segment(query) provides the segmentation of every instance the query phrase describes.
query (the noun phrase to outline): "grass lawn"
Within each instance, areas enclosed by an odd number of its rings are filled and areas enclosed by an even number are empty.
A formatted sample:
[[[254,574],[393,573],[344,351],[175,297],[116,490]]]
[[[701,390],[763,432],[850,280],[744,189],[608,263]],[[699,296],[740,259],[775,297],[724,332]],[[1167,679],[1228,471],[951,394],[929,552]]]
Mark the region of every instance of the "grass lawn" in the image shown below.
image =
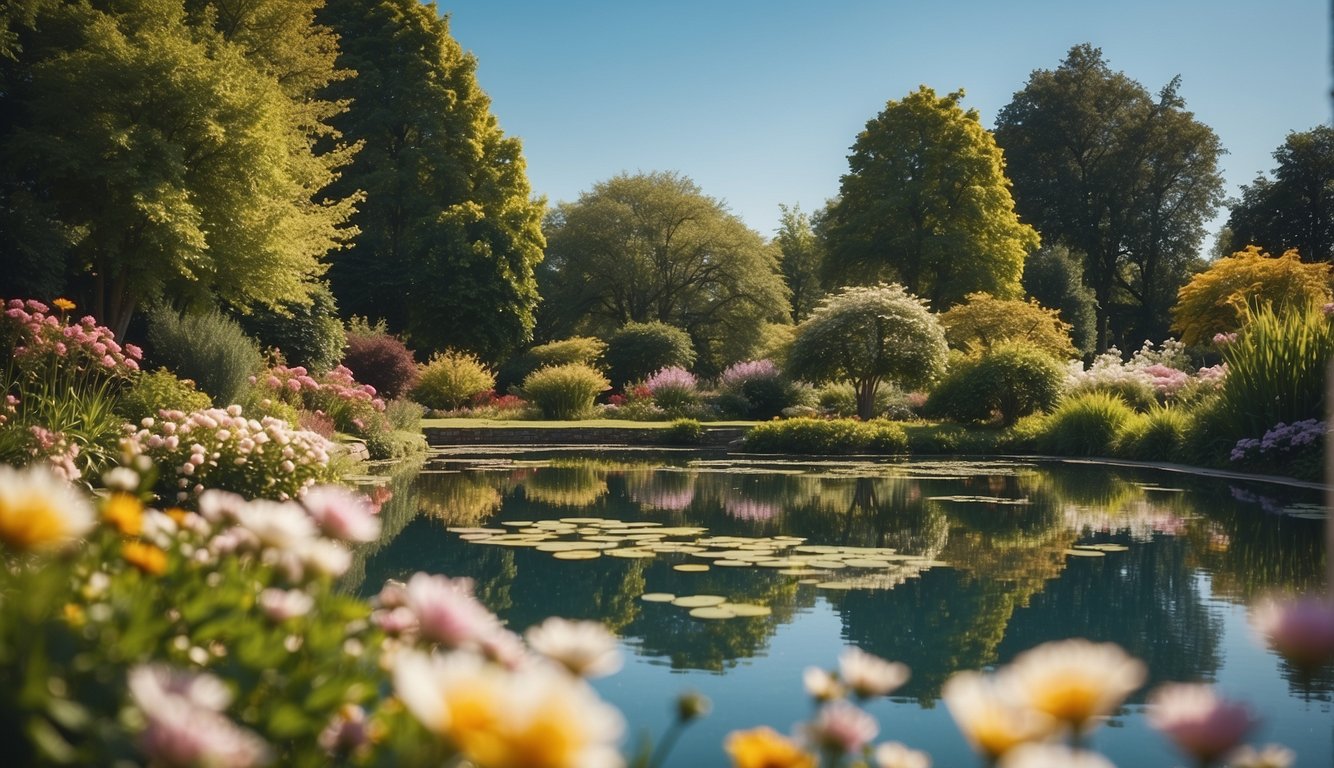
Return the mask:
[[[422,428],[554,428],[563,429],[574,428],[664,429],[671,426],[672,421],[639,421],[619,419],[591,419],[574,421],[562,420],[530,420],[508,419],[466,418],[428,418],[421,421]],[[703,427],[751,427],[760,422],[750,421],[719,421],[715,422],[703,422]]]

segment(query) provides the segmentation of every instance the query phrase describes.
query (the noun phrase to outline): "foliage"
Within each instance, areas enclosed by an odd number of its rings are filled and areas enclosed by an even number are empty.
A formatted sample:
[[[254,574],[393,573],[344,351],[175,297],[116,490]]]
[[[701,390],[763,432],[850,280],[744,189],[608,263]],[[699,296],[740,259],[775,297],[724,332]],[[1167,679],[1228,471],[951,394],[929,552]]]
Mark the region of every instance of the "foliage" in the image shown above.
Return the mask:
[[[659,370],[644,381],[644,386],[650,392],[656,405],[670,416],[681,416],[693,406],[697,405],[700,399],[700,393],[696,377],[688,371],[679,367],[670,367]]]
[[[167,368],[179,376],[195,381],[200,389],[211,396],[215,405],[227,405],[237,402],[247,383],[248,378],[263,366],[263,359],[257,343],[247,336],[237,322],[216,311],[199,314],[180,315],[166,306],[159,306],[150,311],[147,335],[150,359],[156,364]]]
[[[706,430],[700,422],[694,419],[682,418],[673,420],[671,424],[662,431],[662,441],[670,445],[698,445],[702,443],[706,434]]]
[[[1253,244],[1273,254],[1295,249],[1309,261],[1334,262],[1334,207],[1331,203],[1331,190],[1334,186],[1334,128],[1322,125],[1303,132],[1290,132],[1282,145],[1272,154],[1278,166],[1273,169],[1273,179],[1260,175],[1249,185],[1243,185],[1241,199],[1230,201],[1232,208],[1227,224],[1227,246],[1235,252]]]
[[[421,404],[407,399],[395,399],[387,402],[384,413],[386,420],[392,429],[402,431],[419,431],[425,410]]]
[[[212,404],[209,396],[196,388],[193,381],[179,378],[167,369],[163,368],[137,375],[130,386],[122,393],[113,406],[115,413],[128,423],[137,424],[145,417],[156,417],[161,410],[176,410],[188,412],[207,409]]]
[[[1095,293],[1096,351],[1106,350],[1119,335],[1133,343],[1166,335],[1167,311],[1191,270],[1204,234],[1204,225],[1220,202],[1223,182],[1217,166],[1223,147],[1211,128],[1195,119],[1178,93],[1179,80],[1173,80],[1154,97],[1141,84],[1109,68],[1100,50],[1086,44],[1074,46],[1055,70],[1037,70],[997,116],[996,140],[1004,152],[1019,215],[1039,229],[1048,243],[1064,245],[1084,258],[1083,280]]]
[[[522,384],[523,395],[538,408],[543,418],[565,420],[584,418],[591,414],[594,400],[598,394],[610,388],[610,384],[601,372],[587,365],[575,363],[541,369],[529,375]]]
[[[1062,320],[1056,310],[1045,308],[1031,300],[999,299],[985,293],[975,293],[967,296],[964,302],[953,307],[939,316],[951,348],[958,349],[969,355],[979,355],[990,351],[1001,343],[1019,343],[1063,361],[1077,353],[1071,342],[1071,326]]]
[[[799,323],[811,313],[824,293],[820,280],[820,273],[824,254],[822,243],[815,235],[810,217],[801,211],[799,206],[789,207],[780,203],[780,220],[774,241],[780,252],[780,268],[785,282],[791,294],[791,318],[793,323]]]
[[[814,392],[815,400],[821,410],[832,415],[844,418],[858,416],[858,392],[852,384],[845,382],[833,382],[818,387]],[[873,418],[888,418],[892,420],[901,420],[912,418],[914,413],[908,396],[892,384],[882,382],[875,391],[873,405]]]
[[[800,325],[788,358],[788,372],[795,377],[813,382],[848,381],[857,389],[858,416],[864,420],[872,417],[876,389],[882,381],[888,380],[904,388],[924,386],[940,372],[945,363],[947,348],[944,332],[936,318],[928,311],[924,302],[908,293],[900,285],[883,285],[845,288],[825,299],[808,320]]]
[[[447,350],[433,356],[430,362],[422,367],[416,384],[412,391],[413,398],[429,408],[444,410],[457,410],[483,392],[492,391],[495,385],[495,377],[491,370],[474,355],[466,352]]]
[[[892,101],[859,133],[849,156],[849,172],[842,177],[839,196],[832,203],[822,227],[829,252],[822,269],[826,285],[895,281],[912,293],[929,297],[936,307],[945,307],[962,300],[969,293],[983,291],[1006,298],[1018,297],[1024,257],[1040,243],[1035,230],[1017,218],[1001,154],[990,132],[982,127],[978,112],[961,108],[962,90],[941,97],[924,85],[900,101]]]
[[[276,308],[258,307],[247,313],[237,313],[233,315],[247,334],[265,348],[279,350],[284,364],[304,367],[317,373],[327,372],[342,359],[347,340],[334,298],[326,284],[322,283],[311,289],[310,303],[305,306],[292,302],[281,302]]]
[[[337,195],[362,190],[366,195],[351,222],[361,230],[354,244],[333,255],[328,277],[344,312],[387,320],[389,331],[406,334],[416,349],[430,352],[448,347],[470,351],[494,365],[531,339],[538,296],[534,270],[545,243],[540,229],[544,202],[533,198],[519,141],[503,133],[476,78],[477,61],[450,34],[448,17],[415,0],[327,0],[317,17],[339,36],[338,67],[357,71],[357,77],[333,84],[325,93],[331,99],[350,100],[351,107],[331,121],[348,141],[361,143],[360,151],[331,188]]]
[[[384,330],[382,326],[368,328],[363,324],[350,326],[347,333],[347,346],[341,363],[353,372],[354,378],[373,387],[378,395],[391,399],[404,396],[412,390],[420,372],[411,352],[402,340]]]
[[[1045,419],[1037,443],[1040,450],[1057,455],[1078,456],[1107,456],[1112,454],[1117,435],[1124,425],[1135,417],[1135,411],[1120,398],[1112,394],[1094,391],[1073,395],[1066,398]]]
[[[835,454],[903,454],[907,452],[907,435],[899,425],[882,420],[860,421],[845,419],[830,420],[799,418],[764,422],[751,429],[745,437],[744,446],[746,451],[758,453],[790,453],[814,455]]]
[[[745,419],[769,419],[777,416],[790,407],[809,404],[810,399],[808,389],[787,379],[772,361],[764,359],[734,363],[719,376],[719,404],[726,414]]]
[[[1062,395],[1065,371],[1051,356],[1030,346],[1011,343],[995,347],[973,360],[965,360],[952,366],[944,378],[932,391],[927,404],[927,416],[950,418],[966,422],[988,422],[998,413],[1002,424],[1010,425],[1023,416],[1050,409]]]
[[[1080,354],[1094,353],[1096,338],[1095,299],[1092,291],[1083,283],[1083,264],[1077,256],[1061,245],[1046,245],[1030,255],[1025,261],[1022,282],[1025,293],[1040,305],[1058,310],[1061,319],[1071,326],[1072,341]]]
[[[21,465],[37,460],[47,462],[69,480],[80,478],[87,469],[95,473],[108,463],[122,424],[112,407],[138,374],[141,351],[133,345],[120,346],[109,329],[87,316],[74,323],[65,316],[74,304],[57,298],[55,310],[38,301],[13,299],[6,302],[0,320],[0,431],[0,462]]]
[[[163,503],[193,506],[206,489],[219,489],[241,494],[249,498],[294,499],[313,484],[334,480],[329,467],[328,441],[314,433],[293,429],[288,423],[268,416],[260,420],[245,418],[239,405],[193,412],[167,411],[156,418],[145,419],[142,427],[121,442],[126,464],[133,464],[136,457],[147,456],[159,470],[154,490]]]
[[[1226,334],[1238,331],[1252,308],[1267,304],[1282,312],[1288,308],[1299,309],[1312,302],[1323,304],[1333,300],[1330,265],[1326,263],[1303,264],[1294,250],[1274,258],[1253,245],[1244,249],[1210,264],[1208,269],[1197,274],[1178,293],[1177,304],[1172,308],[1173,330],[1180,333],[1182,342],[1189,346],[1207,343],[1218,334]]]
[[[608,369],[608,376],[616,386],[623,386],[629,382],[641,380],[660,369],[673,366],[688,368],[694,363],[696,355],[690,337],[685,331],[665,323],[653,321],[645,323],[627,323],[610,336],[604,356]]]
[[[1124,423],[1114,440],[1113,448],[1117,455],[1140,461],[1180,461],[1186,458],[1188,438],[1193,427],[1193,412],[1184,408],[1168,406],[1155,406],[1145,413],[1138,413]]]
[[[577,336],[535,346],[510,360],[501,369],[498,378],[502,386],[519,383],[532,372],[545,367],[575,363],[585,364],[594,367],[601,367],[601,359],[607,348],[607,343],[596,337]]]
[[[579,333],[605,335],[630,323],[663,322],[686,331],[699,358],[697,369],[712,375],[754,344],[764,322],[788,320],[788,291],[783,283],[777,252],[718,201],[705,195],[691,180],[674,173],[620,175],[594,185],[575,202],[561,205],[549,216],[545,226],[549,244],[541,275],[545,314],[542,325],[549,336]],[[679,361],[661,362],[634,374],[618,369],[608,353],[616,385]]]
[[[0,125],[0,210],[7,219],[0,267],[68,292],[122,336],[139,306],[168,297],[188,305],[209,304],[217,297],[240,307],[305,301],[323,268],[322,258],[351,235],[346,225],[356,195],[325,190],[347,160],[348,149],[330,135],[328,120],[340,107],[315,93],[335,75],[328,57],[309,57],[291,64],[303,77],[290,79],[251,44],[187,12],[185,0],[135,0],[121,3],[30,3],[30,13],[13,20],[22,45],[0,64],[4,120]],[[310,0],[303,1],[285,19],[291,39],[321,38],[310,25]],[[287,56],[300,57],[310,46],[280,45]],[[281,1],[263,3],[282,10]]]
[[[1236,340],[1223,349],[1228,371],[1219,391],[1219,403],[1211,422],[1213,438],[1229,441],[1261,436],[1274,425],[1323,418],[1325,411],[1326,366],[1334,356],[1334,324],[1319,305],[1311,305],[1304,308],[1282,311],[1266,306],[1254,312]]]

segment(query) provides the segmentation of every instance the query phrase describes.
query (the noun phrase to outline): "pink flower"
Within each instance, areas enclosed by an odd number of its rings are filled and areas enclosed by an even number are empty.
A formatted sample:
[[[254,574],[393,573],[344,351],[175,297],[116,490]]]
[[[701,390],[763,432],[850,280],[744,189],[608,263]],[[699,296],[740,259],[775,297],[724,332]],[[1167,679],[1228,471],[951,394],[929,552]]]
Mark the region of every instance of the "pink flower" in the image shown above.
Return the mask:
[[[377,540],[380,533],[380,521],[373,514],[364,497],[338,486],[324,485],[310,488],[301,498],[301,502],[323,532],[329,536],[351,542],[369,542]]]
[[[228,768],[247,768],[268,763],[271,758],[267,746],[257,735],[236,725],[220,712],[230,700],[230,694],[218,679],[206,674],[193,675],[160,666],[141,665],[132,669],[127,679],[132,700],[144,714],[146,725],[139,738],[139,746],[152,763],[175,767],[207,765]]]
[[[486,644],[487,640],[501,630],[500,621],[473,596],[471,579],[455,579],[418,572],[411,577],[406,588],[406,605],[417,618],[422,638],[452,648],[482,649]]]
[[[847,701],[837,700],[823,706],[815,718],[803,728],[804,735],[812,743],[825,749],[846,754],[859,753],[878,733],[878,724],[872,716]]]
[[[1269,600],[1257,607],[1252,615],[1252,623],[1257,632],[1267,641],[1267,645],[1299,668],[1311,671],[1334,659],[1334,601],[1308,596],[1285,602]]]
[[[276,623],[305,615],[310,611],[314,604],[313,597],[301,590],[285,590],[274,588],[269,588],[260,593],[258,600],[260,606],[268,618]]]
[[[1258,722],[1245,705],[1219,698],[1211,686],[1204,684],[1167,684],[1156,690],[1149,698],[1149,721],[1152,726],[1166,734],[1182,751],[1205,763],[1216,760],[1241,744],[1247,734]]]

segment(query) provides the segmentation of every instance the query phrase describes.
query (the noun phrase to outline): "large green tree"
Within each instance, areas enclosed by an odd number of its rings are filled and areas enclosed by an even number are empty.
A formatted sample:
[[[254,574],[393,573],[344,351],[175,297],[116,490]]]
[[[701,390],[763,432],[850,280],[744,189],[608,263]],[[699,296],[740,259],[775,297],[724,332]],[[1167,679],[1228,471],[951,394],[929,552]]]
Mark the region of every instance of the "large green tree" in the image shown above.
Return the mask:
[[[561,204],[547,220],[548,260],[542,272],[551,328],[604,335],[628,323],[657,321],[677,326],[691,335],[702,368],[712,371],[746,355],[760,339],[763,322],[788,319],[788,292],[782,281],[776,250],[716,200],[703,194],[692,181],[673,172],[625,174],[599,183],[573,203]]]
[[[997,116],[996,140],[1004,150],[1019,214],[1035,224],[1049,242],[1065,245],[1084,256],[1084,279],[1096,296],[1096,347],[1101,350],[1118,341],[1133,347],[1146,338],[1159,338],[1167,332],[1169,307],[1196,262],[1205,224],[1219,203],[1223,183],[1216,164],[1223,150],[1215,133],[1186,110],[1175,79],[1155,96],[1123,73],[1111,71],[1097,48],[1085,44],[1073,47],[1058,69],[1034,71],[1025,86]]]
[[[830,250],[823,269],[826,285],[874,283],[886,279],[902,283],[910,291],[928,298],[940,310],[979,290],[1010,299],[1020,296],[1020,279],[1025,255],[1039,245],[1036,232],[1016,217],[1002,158],[991,134],[980,124],[978,112],[961,108],[962,90],[940,97],[924,86],[899,101],[891,100],[858,136],[849,157],[849,172],[842,177],[839,197],[832,203],[822,229]]]
[[[314,88],[333,75],[328,65],[310,61],[304,82],[282,83],[279,69],[218,25],[216,9],[182,0],[92,0],[80,3],[16,0],[18,10],[4,17],[10,57],[0,62],[0,201],[5,228],[0,240],[0,266],[15,278],[14,291],[71,294],[120,334],[143,303],[166,296],[179,305],[212,303],[217,297],[242,307],[305,300],[324,268],[322,259],[352,233],[344,226],[354,203],[351,195],[326,195],[324,190],[346,158],[346,150],[334,140],[324,152],[312,148],[329,130],[322,120],[338,108],[313,97]],[[292,37],[321,34],[310,24],[310,3],[296,3],[291,13]],[[296,49],[288,70],[302,60],[303,49]]]
[[[791,296],[791,318],[794,323],[799,323],[807,317],[824,294],[820,281],[820,271],[823,259],[823,246],[815,234],[810,216],[800,210],[799,206],[789,207],[780,203],[780,221],[774,242],[780,252],[780,267]]]
[[[317,18],[338,32],[340,43],[339,67],[356,71],[358,77],[332,84],[328,97],[352,102],[349,110],[332,121],[348,140],[361,143],[361,149],[334,188],[347,195],[362,190],[366,196],[353,220],[361,232],[354,244],[334,257],[329,276],[342,312],[385,320],[390,330],[407,334],[412,345],[423,351],[449,347],[472,351],[491,363],[501,360],[531,338],[538,297],[534,269],[542,257],[542,201],[532,199],[520,142],[504,134],[490,110],[490,100],[476,82],[476,58],[464,52],[433,4],[410,0],[328,0]]]
[[[1232,209],[1227,226],[1227,252],[1240,251],[1250,244],[1277,255],[1294,248],[1305,261],[1334,261],[1334,127],[1319,126],[1308,131],[1290,133],[1282,146],[1272,154],[1278,166],[1273,169],[1274,179],[1261,175],[1252,184],[1243,186],[1241,198],[1232,202]]]

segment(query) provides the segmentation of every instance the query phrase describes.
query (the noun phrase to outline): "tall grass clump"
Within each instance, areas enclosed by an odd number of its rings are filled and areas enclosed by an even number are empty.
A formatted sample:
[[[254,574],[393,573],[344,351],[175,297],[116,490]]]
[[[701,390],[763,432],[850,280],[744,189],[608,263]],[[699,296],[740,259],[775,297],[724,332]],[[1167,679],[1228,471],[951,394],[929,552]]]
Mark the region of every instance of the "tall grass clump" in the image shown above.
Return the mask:
[[[1113,449],[1118,456],[1140,461],[1180,461],[1186,458],[1187,441],[1194,424],[1193,412],[1188,409],[1168,406],[1157,406],[1145,413],[1138,413],[1126,421],[1114,439]]]
[[[422,368],[412,394],[414,399],[429,408],[444,410],[456,410],[467,404],[478,395],[489,391],[495,386],[496,380],[494,373],[473,354],[460,351],[446,350],[437,354]]]
[[[601,372],[585,364],[569,364],[541,369],[529,375],[524,381],[522,387],[524,396],[538,408],[542,416],[548,419],[571,420],[584,418],[591,414],[596,396],[611,387]]]
[[[1045,420],[1042,433],[1037,440],[1039,449],[1053,454],[1081,456],[1096,455],[1111,456],[1118,431],[1135,415],[1134,409],[1118,396],[1105,392],[1095,391],[1077,394],[1066,398]]]
[[[1224,440],[1259,437],[1276,424],[1323,418],[1326,367],[1334,355],[1334,324],[1320,306],[1312,304],[1302,308],[1289,308],[1280,312],[1267,305],[1251,311],[1248,320],[1236,339],[1223,348],[1228,373],[1219,391],[1217,405],[1210,411],[1210,423],[1217,438]]]
[[[908,450],[908,436],[901,426],[881,419],[864,422],[850,419],[828,420],[805,418],[760,423],[746,434],[744,444],[746,451],[758,453],[790,453],[816,455],[829,454],[906,454]]]
[[[210,395],[214,405],[221,407],[238,402],[251,376],[263,367],[263,359],[258,343],[248,337],[237,322],[216,311],[182,316],[167,307],[158,307],[149,314],[147,335],[151,361],[174,372],[177,376],[195,381],[199,388]]]

